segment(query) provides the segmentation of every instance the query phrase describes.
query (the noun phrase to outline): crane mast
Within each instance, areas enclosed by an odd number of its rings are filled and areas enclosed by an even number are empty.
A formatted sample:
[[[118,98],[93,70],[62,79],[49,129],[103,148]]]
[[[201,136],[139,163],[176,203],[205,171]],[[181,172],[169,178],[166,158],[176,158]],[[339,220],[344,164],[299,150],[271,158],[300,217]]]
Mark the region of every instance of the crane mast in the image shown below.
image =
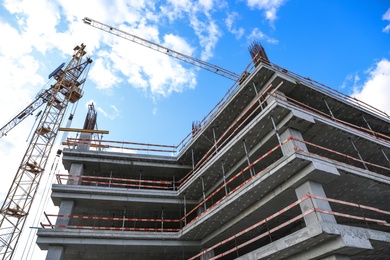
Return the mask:
[[[90,18],[85,17],[83,20],[84,23],[101,30],[112,34],[125,39],[167,55],[201,68],[212,72],[229,79],[236,81],[240,80],[240,75],[230,71],[218,66],[214,65],[193,57],[178,52],[168,48],[155,43],[149,41],[142,38],[121,30],[97,21]]]
[[[43,174],[60,125],[65,114],[68,104],[78,101],[82,96],[82,91],[80,87],[85,81],[86,75],[88,70],[86,69],[92,61],[89,57],[85,57],[86,53],[84,44],[75,47],[73,57],[64,69],[60,69],[53,75],[56,83],[47,90],[32,103],[33,108],[47,102],[39,122],[21,162],[5,200],[0,211],[1,216],[0,223],[0,255],[2,259],[11,259],[19,239],[38,187],[40,181]],[[22,115],[19,119],[25,119]]]

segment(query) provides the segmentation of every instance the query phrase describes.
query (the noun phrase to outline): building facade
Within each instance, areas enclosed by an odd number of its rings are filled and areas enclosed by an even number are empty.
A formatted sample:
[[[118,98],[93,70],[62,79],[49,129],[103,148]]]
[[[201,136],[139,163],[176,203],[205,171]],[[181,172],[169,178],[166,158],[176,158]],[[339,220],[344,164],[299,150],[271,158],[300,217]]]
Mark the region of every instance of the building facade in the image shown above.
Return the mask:
[[[59,177],[60,183],[52,185],[52,200],[60,208],[56,222],[49,220],[55,216],[47,215],[48,220],[38,232],[37,242],[41,249],[48,250],[47,259],[281,259],[387,259],[390,254],[390,204],[388,200],[390,193],[390,119],[388,115],[359,101],[266,61],[257,64],[236,84],[201,123],[194,125],[191,133],[176,147],[153,145],[139,149],[137,153],[113,152],[89,148],[92,143],[87,135],[77,141],[79,145],[63,150],[63,162],[70,175]]]

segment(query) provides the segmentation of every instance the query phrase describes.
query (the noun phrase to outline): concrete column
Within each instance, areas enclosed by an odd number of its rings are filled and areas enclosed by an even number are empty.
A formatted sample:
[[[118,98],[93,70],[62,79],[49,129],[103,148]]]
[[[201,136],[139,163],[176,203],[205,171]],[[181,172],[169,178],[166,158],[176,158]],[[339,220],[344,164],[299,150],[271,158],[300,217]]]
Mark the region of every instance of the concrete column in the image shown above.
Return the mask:
[[[67,183],[67,185],[81,185],[80,180],[80,178],[77,178],[82,176],[84,171],[84,166],[83,164],[79,164],[73,163],[70,168],[69,173],[71,175],[71,179],[73,180],[68,180]]]
[[[64,247],[62,246],[49,246],[48,251],[46,256],[46,260],[63,260],[64,258]]]
[[[82,176],[82,175],[84,171],[84,167],[83,164],[77,164],[73,163],[70,168],[69,172],[71,176],[72,180],[67,181],[67,185],[80,185],[79,178],[77,177]],[[62,200],[60,204],[59,215],[71,215],[73,214],[74,206],[74,201],[72,200]],[[69,218],[62,218],[58,217],[56,223],[56,225],[65,225],[65,226],[69,225]]]
[[[298,199],[299,199],[308,194],[316,195],[322,197],[326,197],[326,195],[321,184],[311,181],[307,181],[294,190]],[[301,211],[303,213],[310,209],[314,208],[318,208],[329,211],[333,211],[332,210],[328,202],[329,201],[318,200],[309,198],[300,204]],[[336,223],[336,218],[332,215],[327,214],[314,212],[304,217],[305,222],[306,226],[308,226],[319,221],[322,222]]]
[[[281,148],[283,153],[283,155],[287,156],[290,155],[295,152],[295,147],[296,147],[304,151],[308,151],[308,150],[305,143],[294,140],[289,140],[283,144]],[[303,140],[302,134],[298,131],[294,129],[288,128],[280,135],[281,142],[283,142],[287,139],[292,136],[293,137],[300,140]]]
[[[62,200],[60,206],[59,213],[57,214],[62,215],[71,215],[73,214],[74,206],[74,201],[70,200]],[[64,218],[58,217],[56,221],[56,226],[61,225],[67,226],[69,223],[70,219],[68,218]]]
[[[90,149],[90,146],[91,142],[89,141],[84,141],[86,140],[90,140],[92,136],[92,134],[90,133],[81,133],[80,135],[80,139],[82,139],[80,144],[78,144],[77,149],[77,150],[81,150],[86,151]]]

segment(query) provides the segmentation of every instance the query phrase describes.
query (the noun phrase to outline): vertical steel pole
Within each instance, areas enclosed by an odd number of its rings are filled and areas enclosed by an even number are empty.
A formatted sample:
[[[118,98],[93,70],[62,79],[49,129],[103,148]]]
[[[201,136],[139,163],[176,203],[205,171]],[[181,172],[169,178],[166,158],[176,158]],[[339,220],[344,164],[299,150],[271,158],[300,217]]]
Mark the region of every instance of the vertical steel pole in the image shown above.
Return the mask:
[[[122,230],[124,228],[126,215],[126,208],[125,206],[124,211],[122,225]]]
[[[348,138],[353,147],[360,159],[365,169],[368,170],[368,169],[363,159],[355,145],[351,138]]]
[[[161,232],[163,232],[164,224],[163,219],[164,221],[164,208],[162,207],[161,223]]]
[[[194,153],[193,149],[191,149],[192,161],[192,168],[194,171],[195,166]]]
[[[205,188],[203,176],[201,176],[202,188],[203,196],[203,200],[204,210],[206,210],[206,205],[205,198],[206,200],[205,192]]]
[[[256,86],[254,82],[253,83],[253,87],[255,91],[257,98],[259,95],[259,93]],[[258,100],[261,110],[265,109],[264,108],[261,100],[260,99],[259,97]]]
[[[372,129],[370,125],[362,113],[362,117],[365,122],[367,125],[369,129],[372,133],[375,137],[375,133]]]
[[[388,163],[390,164],[390,161],[388,157],[385,153],[382,148],[379,148],[384,156]]]
[[[323,99],[325,103],[325,104],[329,111],[332,118],[335,118],[331,110],[329,105],[328,104],[325,99]]]
[[[225,195],[226,195],[228,194],[226,182],[226,179],[224,167],[224,163],[225,162],[221,161],[221,165],[223,177],[224,185]]]
[[[216,136],[214,126],[212,129],[213,133],[213,137],[214,141],[215,151],[218,152],[218,150]]]
[[[246,156],[246,161],[247,159],[248,166],[251,165],[250,159],[247,149],[246,145],[245,140],[241,141],[243,142],[243,145]],[[252,178],[254,175],[254,171],[253,166],[249,168],[250,174]]]
[[[270,116],[274,130],[278,141],[280,146],[282,145],[282,143],[279,135],[278,132],[275,122],[272,116]]]
[[[183,198],[184,210],[184,226],[186,226],[187,222],[186,220],[187,216],[186,201],[186,197],[185,193]]]

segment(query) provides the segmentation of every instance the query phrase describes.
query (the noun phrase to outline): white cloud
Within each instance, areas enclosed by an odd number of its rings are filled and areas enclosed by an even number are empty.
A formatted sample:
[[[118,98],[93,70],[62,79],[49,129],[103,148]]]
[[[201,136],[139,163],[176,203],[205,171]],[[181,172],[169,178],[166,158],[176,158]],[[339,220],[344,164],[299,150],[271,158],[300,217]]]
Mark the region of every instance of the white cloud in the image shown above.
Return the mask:
[[[181,53],[191,56],[193,55],[194,49],[194,48],[190,46],[186,40],[176,35],[171,34],[167,34],[165,35],[164,36],[164,41],[163,45],[166,47],[178,52]]]
[[[230,32],[235,35],[237,39],[240,39],[243,35],[245,32],[244,28],[241,27],[237,29],[235,25],[234,27],[234,23],[235,21],[239,16],[237,12],[232,12],[231,14],[230,12],[225,20],[225,23],[228,30]]]
[[[379,109],[380,110],[384,111],[388,114],[390,114],[390,104],[389,100],[390,94],[390,61],[384,58],[374,65],[376,66],[372,68],[368,72],[369,76],[367,80],[363,84],[359,86],[354,86],[353,92],[352,96],[369,104]]]
[[[273,44],[277,44],[278,42],[278,40],[270,37],[266,35],[257,28],[254,28],[251,33],[248,37],[248,40],[252,41],[253,40],[264,40],[269,43]]]
[[[114,71],[109,61],[109,59],[98,58],[98,59],[94,61],[93,65],[89,73],[89,79],[90,79],[94,82],[95,82],[98,89],[109,89],[111,88],[122,81],[120,77],[119,77],[113,73]],[[101,54],[105,56],[109,54]]]
[[[275,21],[277,18],[277,14],[276,14],[279,8],[284,4],[285,0],[247,0],[247,2],[248,6],[252,8],[256,8],[264,11],[266,19],[270,21],[271,23]]]
[[[208,60],[213,56],[213,52],[216,45],[219,39],[222,34],[217,24],[207,15],[205,16],[209,18],[205,21],[201,21],[198,16],[193,12],[190,16],[190,23],[196,34],[200,40],[200,44],[203,48],[201,55],[201,60]]]
[[[344,89],[349,85],[357,86],[360,80],[359,74],[356,72],[354,73],[348,74],[345,79],[343,83],[342,84],[341,88]]]
[[[199,39],[199,43],[202,48],[201,55],[201,60],[206,60],[210,59],[213,55],[214,49],[222,33],[216,22],[215,22],[210,14],[214,5],[213,1],[209,0],[205,0],[194,3],[191,1],[185,0],[181,0],[177,1],[169,0],[168,2],[169,4],[160,8],[162,12],[162,16],[166,17],[172,22],[176,19],[182,18],[186,16],[190,20],[190,25]]]
[[[386,13],[382,16],[382,19],[386,21],[390,21],[390,8],[389,8]],[[383,30],[383,32],[387,33],[390,32],[390,24],[388,24]]]
[[[187,88],[195,88],[196,82],[194,68],[185,69],[179,61],[164,54],[162,54],[138,44],[123,40],[120,40],[112,44],[112,50],[110,53],[110,57],[113,62],[113,69],[122,73],[134,87],[142,89],[148,95],[152,97],[165,97],[174,92],[181,92]],[[163,37],[165,45],[183,53],[189,54],[193,54],[193,48],[182,38],[176,35],[168,34]],[[147,27],[147,25],[142,25],[142,28],[149,28],[146,30],[132,30],[139,36],[148,40],[153,37],[155,42],[159,43],[158,31],[153,27]]]

